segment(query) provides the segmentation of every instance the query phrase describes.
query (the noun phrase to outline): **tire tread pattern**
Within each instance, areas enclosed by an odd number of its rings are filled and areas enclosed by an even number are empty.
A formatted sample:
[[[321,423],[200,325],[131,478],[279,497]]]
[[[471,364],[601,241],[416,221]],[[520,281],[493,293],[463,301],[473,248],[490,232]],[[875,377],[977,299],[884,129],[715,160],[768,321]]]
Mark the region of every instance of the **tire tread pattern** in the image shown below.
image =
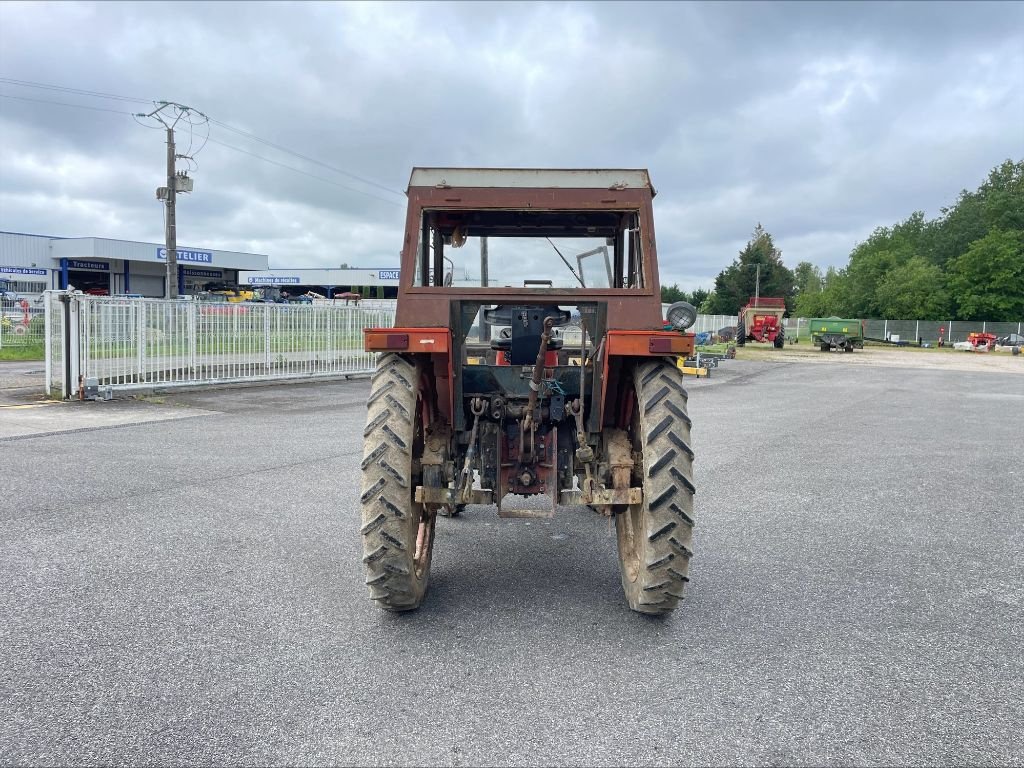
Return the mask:
[[[396,353],[381,356],[372,377],[364,439],[361,489],[363,558],[371,598],[388,611],[404,611],[418,608],[426,592],[429,564],[420,578],[416,576],[413,560],[420,514],[412,498],[412,455],[415,425],[417,368]]]
[[[633,375],[640,409],[639,431],[643,445],[643,489],[644,493],[643,526],[638,577],[635,584],[629,584],[624,573],[623,580],[631,608],[642,613],[661,614],[672,612],[683,597],[692,553],[692,531],[694,524],[693,500],[695,489],[693,482],[693,452],[690,446],[690,420],[686,412],[687,398],[678,368],[661,360],[638,364]]]

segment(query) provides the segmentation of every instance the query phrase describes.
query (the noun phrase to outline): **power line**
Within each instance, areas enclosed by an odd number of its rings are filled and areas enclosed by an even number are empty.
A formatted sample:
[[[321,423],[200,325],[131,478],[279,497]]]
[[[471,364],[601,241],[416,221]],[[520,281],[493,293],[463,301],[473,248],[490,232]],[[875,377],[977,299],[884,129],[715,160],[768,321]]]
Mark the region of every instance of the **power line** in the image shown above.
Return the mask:
[[[313,174],[245,150],[210,137],[208,141],[250,156],[263,161],[295,172],[349,191],[365,195],[386,203],[401,206],[400,202],[377,196],[371,193],[348,186],[327,178]]]
[[[322,162],[219,120],[205,116],[209,124],[213,123],[225,129],[275,149],[331,171],[403,198],[404,193],[347,171]],[[97,98],[104,98],[127,102],[152,104],[160,102],[133,97],[24,80],[0,77],[0,83],[68,93]],[[306,172],[289,165],[281,163],[212,138],[208,134],[204,142],[211,141],[225,147],[292,171],[356,193],[365,195],[381,201],[399,205],[404,204]],[[5,94],[0,94],[0,97],[40,103],[47,103],[67,107],[129,115],[139,124],[151,128],[160,129],[160,126],[149,126],[138,121],[135,113],[66,102]],[[190,126],[194,127],[193,123],[189,120]],[[201,146],[195,154],[202,150]]]
[[[386,186],[341,169],[294,151],[268,140],[264,139],[244,130],[236,128],[211,117],[210,122],[253,140],[327,169],[390,193],[404,197],[404,193],[390,188]]]
[[[18,100],[51,104],[88,110],[106,112],[125,115],[132,115],[132,113],[114,109],[95,107],[84,105],[44,99],[37,99],[29,97],[18,96],[7,94],[0,94],[0,98],[16,99]]]
[[[31,81],[0,77],[0,83],[40,89],[51,90],[70,93],[98,98],[103,98],[122,101],[145,103],[152,103],[153,99],[145,99],[80,89],[64,86],[42,83]]]
[[[249,132],[213,118],[208,118],[209,122],[247,138],[306,161],[394,195],[404,198],[404,193],[348,171],[330,165]],[[93,97],[140,103],[154,104],[153,100],[57,85],[17,79],[0,77],[0,82],[19,86],[64,92]]]

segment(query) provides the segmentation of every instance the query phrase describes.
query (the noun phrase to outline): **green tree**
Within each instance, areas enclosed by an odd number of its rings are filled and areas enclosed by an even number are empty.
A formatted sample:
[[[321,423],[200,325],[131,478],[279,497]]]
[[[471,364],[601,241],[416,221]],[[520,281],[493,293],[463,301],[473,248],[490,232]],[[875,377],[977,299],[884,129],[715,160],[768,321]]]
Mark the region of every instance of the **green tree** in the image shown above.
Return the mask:
[[[783,265],[780,251],[776,248],[770,235],[759,222],[750,240],[731,265],[724,270],[716,277],[714,290],[709,298],[712,314],[734,314],[754,296],[759,274],[760,286],[760,296],[786,298],[787,308],[791,310],[796,284],[793,272]]]
[[[966,253],[972,243],[985,237],[991,229],[1014,230],[1024,230],[1024,161],[1007,160],[992,170],[978,189],[974,191],[963,190],[952,208],[942,208],[942,215],[934,224],[933,246],[931,255],[933,262],[944,268],[952,260]]]
[[[1019,321],[1024,315],[1024,230],[1009,230],[993,229],[984,237],[974,241],[963,255],[956,258],[949,265],[949,283],[958,308],[957,317],[964,320]]]
[[[906,262],[887,272],[876,289],[875,303],[879,310],[879,316],[888,319],[942,318],[950,315],[951,305],[942,270],[921,256],[913,256]]]
[[[694,307],[698,308],[706,301],[710,294],[709,291],[702,288],[696,288],[690,294],[688,300]]]
[[[854,248],[846,272],[845,289],[848,308],[856,317],[882,317],[885,313],[879,304],[877,290],[890,271],[905,264],[912,258],[928,251],[931,243],[931,234],[923,213],[919,211],[891,228],[881,227],[876,229],[868,239]]]
[[[675,282],[672,286],[661,286],[661,299],[662,303],[669,303],[669,304],[680,301],[687,301],[687,294],[679,288]]]

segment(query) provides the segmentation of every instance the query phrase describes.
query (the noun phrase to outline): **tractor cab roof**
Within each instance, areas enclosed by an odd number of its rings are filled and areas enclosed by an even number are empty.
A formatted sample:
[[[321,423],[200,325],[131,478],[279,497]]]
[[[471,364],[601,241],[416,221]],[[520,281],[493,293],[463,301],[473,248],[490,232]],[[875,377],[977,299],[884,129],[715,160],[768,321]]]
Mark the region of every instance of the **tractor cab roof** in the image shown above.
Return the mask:
[[[646,169],[574,169],[452,168],[414,167],[410,177],[408,188],[486,188],[543,189],[561,188],[570,189],[648,189],[653,197],[656,193]]]

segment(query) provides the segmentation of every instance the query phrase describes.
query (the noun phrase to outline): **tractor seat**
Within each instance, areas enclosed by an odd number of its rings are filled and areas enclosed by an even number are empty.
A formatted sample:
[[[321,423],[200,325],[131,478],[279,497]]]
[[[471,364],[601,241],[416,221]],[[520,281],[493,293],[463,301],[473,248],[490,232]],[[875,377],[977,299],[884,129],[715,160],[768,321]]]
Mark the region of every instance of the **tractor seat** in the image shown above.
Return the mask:
[[[491,349],[502,351],[510,351],[512,347],[512,338],[498,338],[491,340],[490,345]],[[563,339],[559,338],[553,338],[548,341],[547,350],[551,351],[563,348]]]

